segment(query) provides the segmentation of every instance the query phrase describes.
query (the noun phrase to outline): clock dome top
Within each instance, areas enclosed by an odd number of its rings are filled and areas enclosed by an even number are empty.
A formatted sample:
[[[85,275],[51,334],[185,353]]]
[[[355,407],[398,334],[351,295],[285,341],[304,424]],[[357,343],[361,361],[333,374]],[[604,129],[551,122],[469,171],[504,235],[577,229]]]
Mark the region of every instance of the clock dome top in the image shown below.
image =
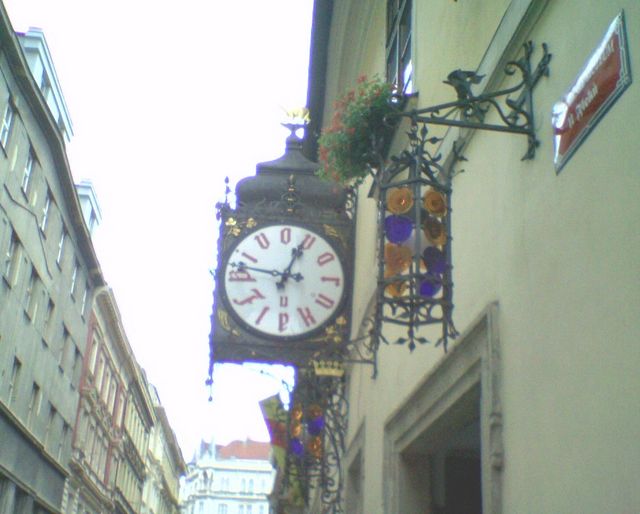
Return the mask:
[[[314,174],[320,165],[305,157],[302,151],[302,140],[294,132],[300,125],[284,125],[292,131],[286,140],[285,153],[277,159],[256,164],[256,176],[248,177],[237,183],[236,190],[236,197],[239,205],[249,205],[261,202],[277,202],[282,200],[291,183],[295,184],[295,191],[298,204],[314,210],[344,211],[347,201],[347,193],[345,188],[340,184],[321,179]]]

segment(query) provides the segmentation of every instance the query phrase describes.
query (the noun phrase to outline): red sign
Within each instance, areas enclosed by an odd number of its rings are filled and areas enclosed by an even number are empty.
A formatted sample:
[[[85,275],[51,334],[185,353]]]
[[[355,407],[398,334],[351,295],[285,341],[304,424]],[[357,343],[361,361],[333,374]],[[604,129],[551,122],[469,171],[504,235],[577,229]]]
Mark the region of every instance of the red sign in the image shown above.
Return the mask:
[[[557,174],[610,107],[631,83],[631,77],[629,61],[629,54],[624,22],[624,14],[622,11],[612,22],[599,46],[589,59],[579,76],[561,101],[557,102],[553,107],[552,122],[554,130],[554,162]]]

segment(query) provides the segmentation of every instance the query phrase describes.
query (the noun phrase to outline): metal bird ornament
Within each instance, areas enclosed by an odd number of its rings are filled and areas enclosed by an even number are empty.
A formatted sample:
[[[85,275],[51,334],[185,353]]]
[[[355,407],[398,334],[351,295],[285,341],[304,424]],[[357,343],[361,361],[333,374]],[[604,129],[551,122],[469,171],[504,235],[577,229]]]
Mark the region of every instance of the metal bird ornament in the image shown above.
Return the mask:
[[[471,90],[472,86],[480,83],[485,75],[479,75],[473,71],[467,71],[458,69],[450,73],[444,83],[452,86],[456,91],[462,115],[466,120],[471,118],[482,121],[487,110],[482,108],[478,103],[474,102],[477,98]]]

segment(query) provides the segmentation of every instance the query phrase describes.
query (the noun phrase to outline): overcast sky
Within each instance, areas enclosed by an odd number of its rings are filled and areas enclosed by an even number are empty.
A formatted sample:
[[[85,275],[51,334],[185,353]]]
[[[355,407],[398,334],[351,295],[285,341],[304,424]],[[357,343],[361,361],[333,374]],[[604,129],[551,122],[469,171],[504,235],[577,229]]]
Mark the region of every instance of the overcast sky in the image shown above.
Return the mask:
[[[284,118],[284,109],[305,106],[312,0],[181,0],[114,0],[99,2],[83,0],[3,0],[15,30],[26,31],[31,25],[44,31],[71,116],[75,135],[68,151],[75,181],[90,179],[95,187],[104,219],[93,241],[106,279],[113,288],[131,346],[152,383],[156,384],[187,461],[199,440],[214,437],[219,444],[247,436],[265,441],[268,437],[256,401],[279,390],[281,372],[275,379],[251,366],[231,366],[214,374],[214,402],[209,404],[206,380],[213,283],[210,271],[215,265],[217,227],[214,204],[224,198],[224,178],[229,175],[232,185],[241,177],[254,174],[256,163],[277,158],[283,153],[287,131],[278,125]]]

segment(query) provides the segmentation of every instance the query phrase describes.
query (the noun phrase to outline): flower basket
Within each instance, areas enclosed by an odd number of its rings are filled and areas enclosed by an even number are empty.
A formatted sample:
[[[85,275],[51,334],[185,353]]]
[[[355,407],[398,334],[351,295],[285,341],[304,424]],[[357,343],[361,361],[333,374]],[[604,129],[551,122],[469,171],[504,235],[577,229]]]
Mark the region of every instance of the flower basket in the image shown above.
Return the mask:
[[[321,167],[318,173],[321,177],[343,183],[353,182],[360,183],[372,170],[377,165],[385,145],[393,133],[393,125],[386,117],[396,111],[393,86],[376,78],[368,80],[364,76],[359,78],[356,86],[335,103],[331,126],[323,131],[319,141],[319,159]]]

